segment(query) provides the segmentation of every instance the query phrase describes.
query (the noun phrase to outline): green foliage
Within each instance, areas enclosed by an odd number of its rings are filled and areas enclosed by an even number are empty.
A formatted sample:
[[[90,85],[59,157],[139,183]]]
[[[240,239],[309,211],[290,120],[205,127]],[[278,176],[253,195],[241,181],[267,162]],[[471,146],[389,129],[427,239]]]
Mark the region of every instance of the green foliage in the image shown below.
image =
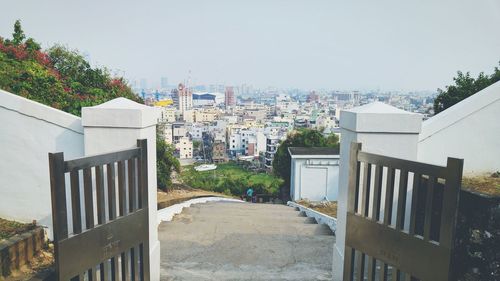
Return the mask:
[[[201,189],[239,196],[243,194],[248,187],[252,187],[257,194],[277,195],[282,184],[283,184],[283,180],[272,175],[261,173],[255,173],[233,163],[225,163],[223,164],[218,164],[216,170],[210,171],[201,171],[201,172],[194,170],[194,167],[183,167],[181,174],[181,177],[184,183],[192,187]]]
[[[326,137],[319,131],[310,129],[304,129],[288,135],[287,139],[281,142],[274,156],[273,163],[273,173],[277,176],[284,180],[282,196],[285,197],[289,196],[291,169],[291,157],[288,151],[288,147],[339,147],[338,138],[334,133]]]
[[[175,148],[165,142],[163,138],[157,133],[156,141],[157,163],[157,187],[167,192],[169,185],[170,187],[172,183],[171,178],[173,171],[180,173],[180,164],[178,159],[174,157]]]
[[[202,142],[197,140],[193,140],[193,150],[196,151],[201,151],[203,149],[202,144]]]
[[[26,39],[19,20],[14,25],[13,40],[0,38],[0,88],[13,93],[76,115],[80,115],[81,107],[97,105],[117,97],[122,97],[141,102],[140,98],[134,94],[123,78],[113,78],[106,69],[92,68],[90,65],[78,51],[57,45],[49,49],[45,52],[41,51],[41,46],[32,38]]]
[[[498,67],[495,66],[494,73],[490,75],[486,75],[482,72],[478,75],[477,80],[471,77],[469,72],[464,74],[460,71],[457,72],[457,77],[453,78],[455,85],[446,86],[446,90],[438,89],[438,95],[434,102],[434,112],[437,114],[459,102],[469,97],[487,87],[500,80],[500,71]]]
[[[21,25],[20,20],[16,20],[15,24],[14,25],[14,30],[12,43],[17,46],[21,44],[25,38],[25,35],[23,30],[22,29]]]

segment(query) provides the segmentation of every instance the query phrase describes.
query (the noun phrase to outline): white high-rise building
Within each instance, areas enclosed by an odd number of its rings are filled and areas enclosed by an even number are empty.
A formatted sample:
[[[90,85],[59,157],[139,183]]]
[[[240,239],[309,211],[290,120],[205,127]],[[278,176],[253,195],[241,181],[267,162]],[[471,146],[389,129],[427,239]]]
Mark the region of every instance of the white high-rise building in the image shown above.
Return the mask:
[[[177,93],[178,97],[178,108],[182,116],[183,115],[184,117],[185,112],[192,109],[193,105],[193,99],[191,90],[187,88],[182,84],[183,83],[179,84]]]

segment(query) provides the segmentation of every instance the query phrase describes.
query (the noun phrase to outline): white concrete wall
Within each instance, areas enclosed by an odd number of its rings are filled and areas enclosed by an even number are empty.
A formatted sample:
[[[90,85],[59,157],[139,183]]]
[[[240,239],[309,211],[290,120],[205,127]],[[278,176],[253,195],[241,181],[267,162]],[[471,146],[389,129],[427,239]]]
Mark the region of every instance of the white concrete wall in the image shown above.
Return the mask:
[[[61,111],[4,91],[0,90],[0,144],[0,154],[3,158],[0,162],[0,217],[25,222],[36,220],[41,225],[48,226],[49,238],[52,234],[52,224],[48,152],[64,152],[65,158],[73,158],[83,156],[83,130],[80,118]]]
[[[447,157],[464,158],[464,174],[478,174],[486,172],[500,171],[500,81],[472,96],[449,108],[424,122],[422,127],[422,131],[419,137],[418,150],[418,160],[421,161],[445,166]]]

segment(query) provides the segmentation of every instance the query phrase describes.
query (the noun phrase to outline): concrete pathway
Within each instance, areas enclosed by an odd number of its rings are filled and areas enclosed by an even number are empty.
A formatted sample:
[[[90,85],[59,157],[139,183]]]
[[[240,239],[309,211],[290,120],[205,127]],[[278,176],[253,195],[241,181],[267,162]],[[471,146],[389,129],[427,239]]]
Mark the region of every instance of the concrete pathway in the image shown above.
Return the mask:
[[[161,223],[159,229],[159,237],[161,244],[161,280],[331,280],[333,249],[335,238],[327,226],[315,224],[314,219],[304,217],[292,207],[281,205],[217,202],[197,204],[185,209],[170,222]]]

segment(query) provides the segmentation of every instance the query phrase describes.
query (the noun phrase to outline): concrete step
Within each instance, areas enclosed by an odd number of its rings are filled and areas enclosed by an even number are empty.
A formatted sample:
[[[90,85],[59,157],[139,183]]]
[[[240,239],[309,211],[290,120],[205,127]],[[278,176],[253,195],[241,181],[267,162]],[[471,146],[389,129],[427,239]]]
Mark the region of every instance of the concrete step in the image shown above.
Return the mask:
[[[296,211],[292,209],[288,210],[280,210],[258,209],[248,209],[232,208],[234,209],[226,208],[204,208],[188,207],[183,209],[193,214],[201,214],[205,213],[216,214],[225,214],[229,216],[234,214],[235,215],[244,214],[248,216],[257,215],[255,216],[265,215],[288,216],[295,217],[300,215],[300,212]]]
[[[229,222],[235,220],[247,220],[258,221],[262,223],[286,223],[309,224],[315,224],[317,223],[315,219],[310,217],[303,217],[298,215],[298,213],[295,215],[278,215],[280,216],[272,215],[267,215],[255,217],[256,216],[249,216],[248,212],[247,214],[240,213],[236,214],[218,213],[200,212],[187,209],[182,212],[182,213],[175,216],[174,221],[190,222],[195,215],[197,220],[204,221],[225,221]]]
[[[296,211],[296,209],[285,205],[271,204],[261,204],[239,203],[224,203],[218,204],[212,202],[208,203],[191,205],[192,208],[205,209],[209,209],[232,210],[256,210],[277,211]]]
[[[302,236],[329,235],[333,235],[333,233],[328,226],[316,224],[282,223],[273,223],[244,220],[223,221],[211,220],[213,221],[207,220],[204,221],[196,220],[188,223],[178,221],[174,221],[160,224],[160,228],[163,230],[174,229],[177,231],[184,229],[200,228],[208,230],[212,229],[214,234],[224,235],[231,234],[242,234],[247,233],[251,230],[263,235],[282,234]]]

